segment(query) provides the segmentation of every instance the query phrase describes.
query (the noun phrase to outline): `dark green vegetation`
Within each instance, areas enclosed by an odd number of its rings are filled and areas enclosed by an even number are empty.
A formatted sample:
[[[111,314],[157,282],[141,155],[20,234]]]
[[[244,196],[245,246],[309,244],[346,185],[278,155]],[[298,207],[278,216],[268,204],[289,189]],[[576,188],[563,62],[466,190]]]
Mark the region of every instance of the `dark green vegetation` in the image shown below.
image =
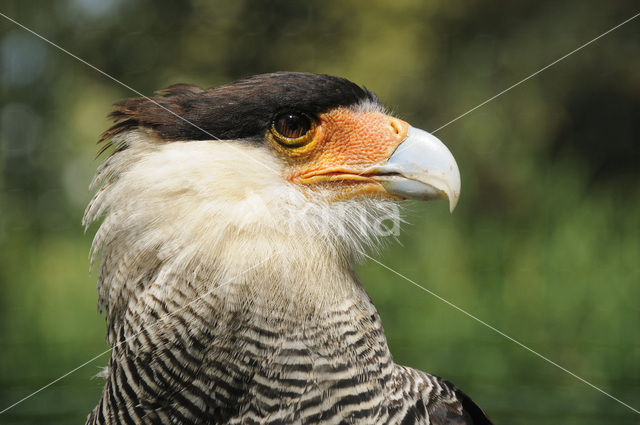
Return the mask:
[[[452,217],[445,203],[410,204],[401,237],[379,256],[380,260],[640,410],[640,18],[437,133],[455,154],[462,173],[462,200]],[[344,76],[373,90],[403,119],[430,131],[636,13],[637,2],[530,1],[522,2],[441,1],[207,2],[69,0],[39,4],[3,0],[1,10],[144,94],[180,81],[209,87],[255,73],[283,70],[322,72]],[[106,349],[104,319],[96,314],[95,276],[89,276],[87,255],[94,227],[84,236],[79,220],[90,196],[86,188],[98,162],[93,160],[98,136],[109,124],[105,117],[114,101],[134,94],[0,17],[0,19],[0,410]],[[500,424],[639,424],[640,416],[375,264],[368,263],[358,268],[381,314],[395,360],[449,378],[470,395]],[[102,382],[89,379],[108,361],[106,355],[0,417],[0,424],[80,423],[97,401]]]

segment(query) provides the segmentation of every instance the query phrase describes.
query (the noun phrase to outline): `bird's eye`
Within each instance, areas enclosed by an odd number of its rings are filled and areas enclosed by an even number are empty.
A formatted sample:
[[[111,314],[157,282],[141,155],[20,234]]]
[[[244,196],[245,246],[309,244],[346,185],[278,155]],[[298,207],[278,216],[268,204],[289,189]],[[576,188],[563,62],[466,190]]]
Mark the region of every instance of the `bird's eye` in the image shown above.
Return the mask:
[[[299,146],[306,143],[306,137],[312,128],[313,124],[312,120],[305,114],[294,112],[287,112],[276,116],[273,121],[272,127],[272,131],[280,143],[290,146]]]

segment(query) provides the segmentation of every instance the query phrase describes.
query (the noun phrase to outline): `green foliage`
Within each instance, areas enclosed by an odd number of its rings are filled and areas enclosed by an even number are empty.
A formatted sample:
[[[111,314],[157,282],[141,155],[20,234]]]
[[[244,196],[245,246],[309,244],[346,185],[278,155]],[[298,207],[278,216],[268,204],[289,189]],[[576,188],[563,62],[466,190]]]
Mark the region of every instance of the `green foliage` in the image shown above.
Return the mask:
[[[457,158],[463,177],[461,203],[451,216],[443,204],[409,204],[402,236],[378,258],[399,272],[636,408],[640,408],[640,193],[639,176],[640,59],[638,22],[632,22],[437,133]],[[177,2],[71,0],[31,6],[10,0],[2,11],[144,94],[177,82],[191,82],[207,87],[259,72],[295,70],[343,75],[374,90],[398,116],[431,131],[636,13],[634,2],[548,2],[375,1]],[[0,410],[106,349],[103,318],[96,313],[95,275],[89,275],[88,252],[93,228],[84,235],[79,220],[90,195],[86,189],[96,165],[94,142],[105,128],[110,104],[133,93],[0,17],[0,305]],[[638,415],[500,335],[371,261],[358,269],[380,312],[395,360],[446,377],[468,392],[500,424],[638,424]],[[108,361],[106,355],[1,416],[0,423],[80,423],[96,402],[102,382],[89,379]]]

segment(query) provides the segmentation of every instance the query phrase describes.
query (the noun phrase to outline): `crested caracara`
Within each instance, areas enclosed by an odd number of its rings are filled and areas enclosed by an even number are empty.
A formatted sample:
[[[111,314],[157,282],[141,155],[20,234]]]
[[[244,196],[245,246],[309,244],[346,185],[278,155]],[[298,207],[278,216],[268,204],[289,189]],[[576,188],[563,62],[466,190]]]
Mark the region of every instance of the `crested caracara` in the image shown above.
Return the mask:
[[[93,241],[93,256],[100,256],[98,284],[99,309],[106,314],[108,344],[113,346],[101,398],[88,418],[87,424],[344,424],[490,424],[489,419],[464,393],[445,380],[393,362],[378,313],[352,268],[364,250],[379,242],[381,221],[394,214],[400,199],[447,199],[452,210],[459,198],[460,178],[455,159],[443,144],[433,136],[387,114],[375,94],[345,79],[323,75],[285,72],[259,75],[207,90],[188,85],[173,85],[153,98],[132,98],[116,104],[111,116],[115,122],[100,139],[111,153],[98,169],[93,185],[98,188],[85,213],[84,225],[103,219]]]

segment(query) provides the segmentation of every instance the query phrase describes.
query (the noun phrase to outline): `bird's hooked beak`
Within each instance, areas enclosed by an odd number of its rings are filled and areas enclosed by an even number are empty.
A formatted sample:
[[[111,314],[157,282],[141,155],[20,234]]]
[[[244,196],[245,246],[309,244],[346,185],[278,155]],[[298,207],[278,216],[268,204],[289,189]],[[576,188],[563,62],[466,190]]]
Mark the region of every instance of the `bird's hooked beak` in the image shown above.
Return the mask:
[[[393,153],[383,165],[375,165],[364,173],[380,183],[387,193],[409,199],[427,200],[448,199],[451,212],[455,208],[459,200],[461,184],[458,166],[453,156],[446,146],[438,138],[423,130],[409,126],[406,138],[400,143]]]

